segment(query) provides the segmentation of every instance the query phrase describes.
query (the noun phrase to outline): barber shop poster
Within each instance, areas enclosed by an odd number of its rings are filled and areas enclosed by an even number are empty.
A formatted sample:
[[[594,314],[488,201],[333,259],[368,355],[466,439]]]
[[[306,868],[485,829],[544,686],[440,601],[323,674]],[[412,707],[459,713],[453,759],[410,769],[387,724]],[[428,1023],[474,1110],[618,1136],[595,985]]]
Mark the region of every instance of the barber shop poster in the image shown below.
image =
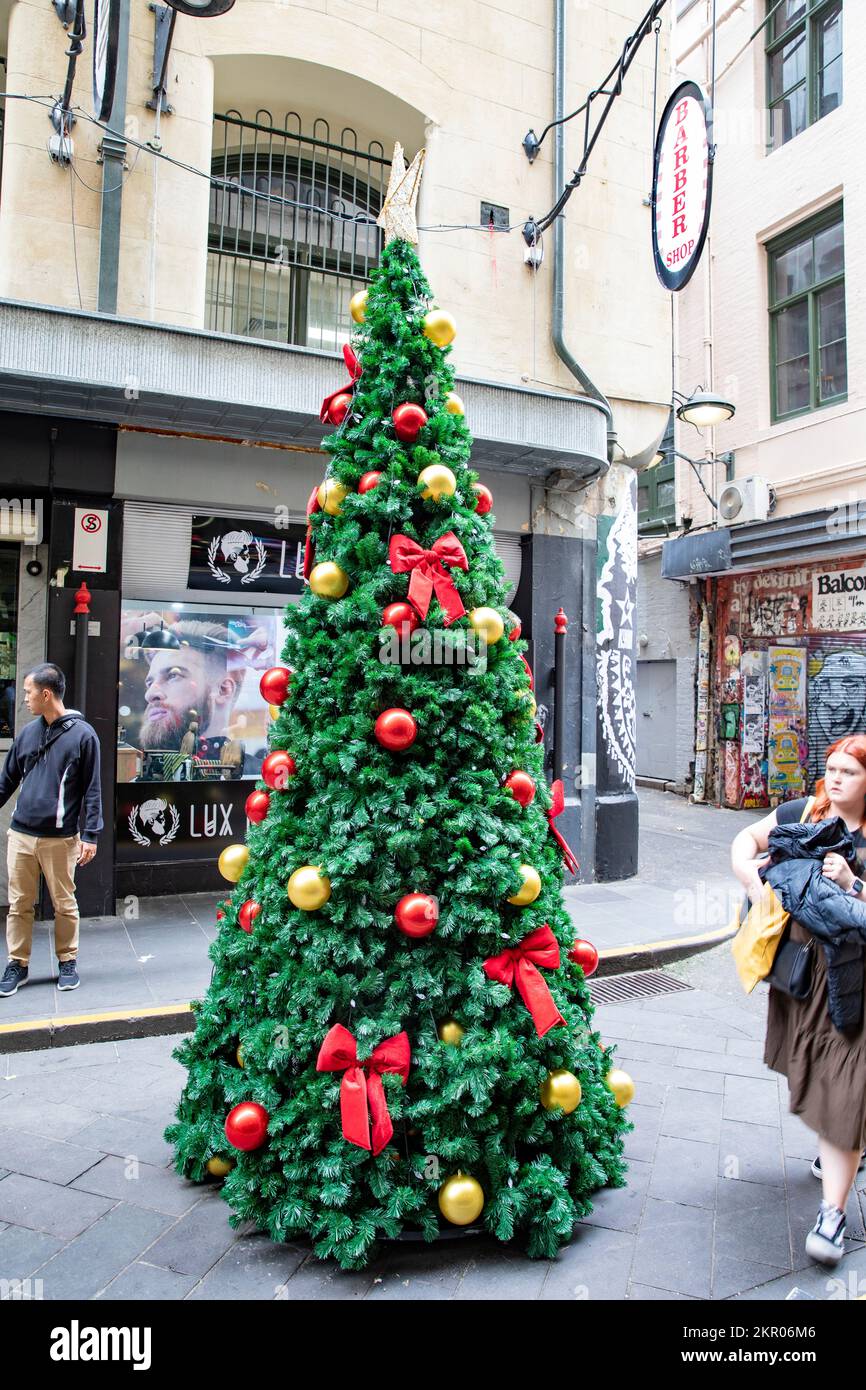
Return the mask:
[[[235,609],[221,612],[180,605],[164,609],[141,604],[125,606],[121,612],[121,644],[118,734],[118,782],[232,782],[257,777],[266,752],[270,715],[258,688],[263,671],[280,663],[284,639],[283,611],[278,609],[252,614]]]

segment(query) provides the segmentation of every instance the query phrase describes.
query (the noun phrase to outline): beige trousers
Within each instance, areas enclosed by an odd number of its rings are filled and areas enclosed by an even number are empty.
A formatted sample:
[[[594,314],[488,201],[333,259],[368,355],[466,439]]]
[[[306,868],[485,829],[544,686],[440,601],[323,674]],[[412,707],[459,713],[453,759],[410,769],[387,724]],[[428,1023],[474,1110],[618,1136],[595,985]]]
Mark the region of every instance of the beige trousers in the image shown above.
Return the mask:
[[[74,879],[80,842],[79,835],[62,838],[32,836],[9,829],[7,859],[9,887],[9,906],[6,929],[8,957],[27,965],[31,954],[33,922],[40,872],[44,876],[55,912],[55,949],[59,961],[73,960],[77,957],[79,929],[79,913],[75,893]]]

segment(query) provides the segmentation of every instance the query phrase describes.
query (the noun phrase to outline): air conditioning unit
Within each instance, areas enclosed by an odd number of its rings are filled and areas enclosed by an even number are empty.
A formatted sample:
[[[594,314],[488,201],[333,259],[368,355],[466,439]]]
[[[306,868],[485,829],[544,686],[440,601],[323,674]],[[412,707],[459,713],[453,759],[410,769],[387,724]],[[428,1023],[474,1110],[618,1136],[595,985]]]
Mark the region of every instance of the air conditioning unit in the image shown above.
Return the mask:
[[[729,524],[741,524],[766,520],[774,509],[776,500],[775,491],[766,479],[756,476],[750,476],[727,484],[720,493],[718,506],[720,519]]]

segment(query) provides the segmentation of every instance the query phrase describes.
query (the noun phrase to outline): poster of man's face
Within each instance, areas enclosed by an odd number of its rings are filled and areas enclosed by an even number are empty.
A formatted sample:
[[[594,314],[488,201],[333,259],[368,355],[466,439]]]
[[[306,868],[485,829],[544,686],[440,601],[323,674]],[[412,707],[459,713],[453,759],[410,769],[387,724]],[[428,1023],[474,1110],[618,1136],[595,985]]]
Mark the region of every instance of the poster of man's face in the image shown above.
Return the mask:
[[[202,752],[216,759],[225,743],[243,744],[245,775],[255,775],[250,762],[260,763],[267,750],[268,709],[258,690],[261,673],[279,662],[283,639],[282,613],[258,615],[194,613],[136,608],[122,610],[120,680],[120,718],[127,744],[145,753]]]

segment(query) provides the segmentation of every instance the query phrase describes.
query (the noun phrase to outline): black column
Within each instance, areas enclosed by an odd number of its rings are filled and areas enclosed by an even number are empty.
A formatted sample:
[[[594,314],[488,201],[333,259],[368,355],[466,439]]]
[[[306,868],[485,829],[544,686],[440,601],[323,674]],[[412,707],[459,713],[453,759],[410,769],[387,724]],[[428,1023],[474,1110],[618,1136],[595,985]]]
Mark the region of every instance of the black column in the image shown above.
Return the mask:
[[[580,775],[583,746],[582,729],[582,691],[583,661],[582,622],[584,595],[585,553],[589,544],[580,538],[535,534],[524,539],[520,585],[511,606],[522,622],[522,635],[531,643],[530,660],[533,668],[539,721],[544,726],[545,766],[549,781],[552,777],[555,616],[561,606],[570,622],[565,649],[566,671],[562,778],[565,795],[565,808],[555,824],[580,859],[582,817]],[[592,878],[592,864],[581,864],[579,879]]]
[[[91,592],[87,690],[84,715],[98,735],[101,755],[101,777],[104,827],[99,839],[96,858],[76,875],[77,898],[82,916],[113,915],[115,908],[115,845],[114,824],[117,730],[117,698],[120,628],[120,591],[122,503],[91,495],[53,501],[49,569],[53,579],[68,566],[62,587],[53,583],[49,589],[47,659],[58,664],[67,676],[67,704],[71,706],[74,683],[75,642],[73,613],[76,591],[84,577]],[[108,566],[105,574],[85,574],[71,570],[74,516],[76,504],[108,510]]]

